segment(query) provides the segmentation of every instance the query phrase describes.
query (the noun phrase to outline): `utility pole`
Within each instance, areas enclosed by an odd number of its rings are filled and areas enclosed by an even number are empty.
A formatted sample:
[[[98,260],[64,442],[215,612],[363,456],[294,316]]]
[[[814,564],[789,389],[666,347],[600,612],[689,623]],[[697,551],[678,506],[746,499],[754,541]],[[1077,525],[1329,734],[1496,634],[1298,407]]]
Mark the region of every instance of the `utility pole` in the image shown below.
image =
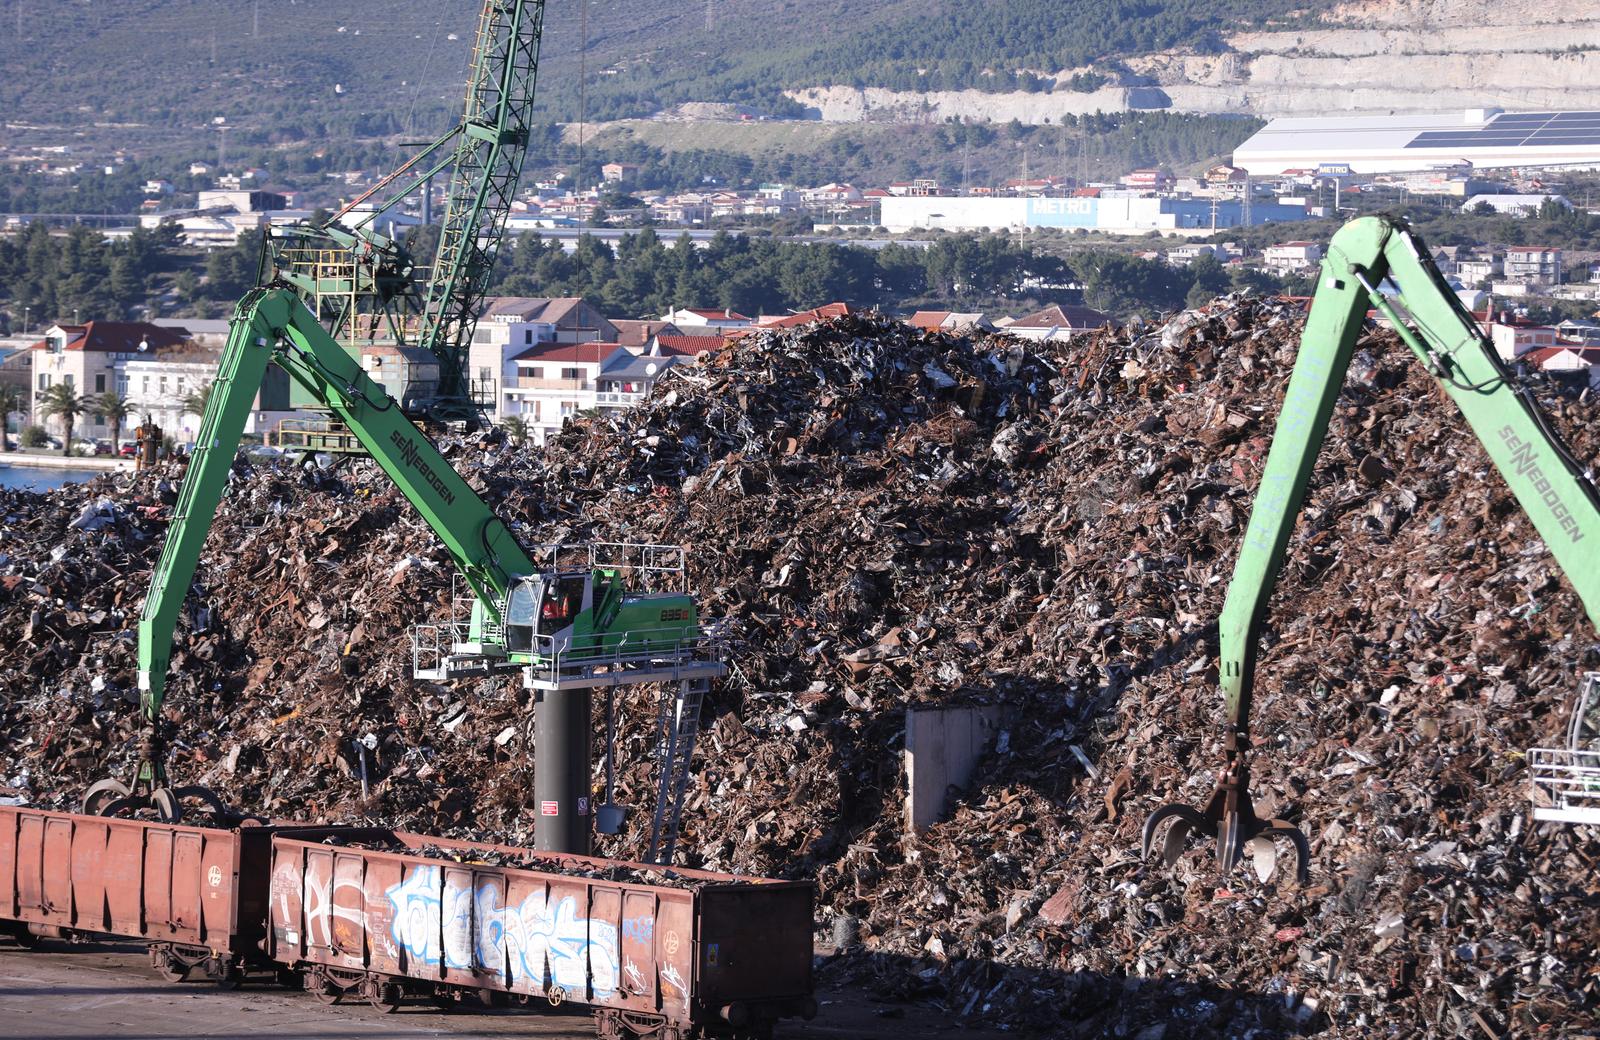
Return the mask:
[[[969,194],[970,176],[970,141],[963,140],[963,166],[961,195],[965,197]]]
[[[578,168],[574,187],[575,198],[581,193],[583,172],[585,138],[586,134],[586,67],[588,36],[588,12],[589,0],[580,0],[580,40],[579,117]]]
[[[260,0],[253,0],[253,13],[252,36],[255,37],[259,36],[259,12]]]
[[[707,34],[712,33],[714,26],[714,0],[706,0],[704,20],[704,27]]]

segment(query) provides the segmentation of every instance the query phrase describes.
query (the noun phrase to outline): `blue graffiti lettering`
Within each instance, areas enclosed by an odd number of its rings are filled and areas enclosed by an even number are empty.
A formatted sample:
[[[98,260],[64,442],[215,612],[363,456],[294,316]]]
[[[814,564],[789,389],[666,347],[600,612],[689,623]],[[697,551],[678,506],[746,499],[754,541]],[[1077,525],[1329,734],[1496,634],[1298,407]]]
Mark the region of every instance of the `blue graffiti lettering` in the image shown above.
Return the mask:
[[[634,941],[647,945],[652,942],[655,919],[653,915],[643,915],[623,920],[623,940]]]
[[[475,893],[442,884],[439,868],[430,866],[414,869],[404,882],[386,891],[392,910],[392,936],[398,945],[423,964],[469,968],[474,955],[481,969],[506,979],[508,984],[527,980],[541,987],[553,982],[565,989],[583,993],[590,985],[597,998],[607,998],[618,989],[620,967],[617,927],[604,921],[579,917],[576,898],[563,896],[552,908],[544,892],[533,893],[516,906],[501,906],[497,885],[481,884]],[[647,937],[654,923],[646,917],[642,926]]]

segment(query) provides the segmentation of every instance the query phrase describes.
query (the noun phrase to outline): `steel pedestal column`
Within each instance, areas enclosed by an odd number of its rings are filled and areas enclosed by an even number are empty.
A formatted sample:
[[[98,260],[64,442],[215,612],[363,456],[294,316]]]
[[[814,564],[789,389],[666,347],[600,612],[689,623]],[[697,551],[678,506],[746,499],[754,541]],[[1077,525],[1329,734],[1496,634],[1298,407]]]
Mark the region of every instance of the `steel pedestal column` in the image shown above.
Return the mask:
[[[586,855],[591,853],[591,764],[592,748],[591,717],[592,689],[585,688],[538,691],[534,712],[535,719],[534,778],[535,847],[541,851]]]

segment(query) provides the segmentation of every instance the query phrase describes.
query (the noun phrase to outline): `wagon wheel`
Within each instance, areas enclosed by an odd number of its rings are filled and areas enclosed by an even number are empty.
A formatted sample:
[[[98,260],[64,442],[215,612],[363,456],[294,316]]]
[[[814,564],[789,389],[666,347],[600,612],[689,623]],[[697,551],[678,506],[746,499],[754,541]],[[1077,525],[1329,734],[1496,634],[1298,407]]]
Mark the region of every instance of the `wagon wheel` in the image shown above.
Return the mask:
[[[160,977],[170,983],[178,983],[186,980],[190,967],[171,953],[167,951],[155,965],[155,969]]]
[[[338,1003],[344,994],[344,988],[325,975],[318,972],[314,972],[306,976],[305,985],[308,991],[320,1002],[326,1005],[333,1005]]]
[[[403,998],[403,991],[398,984],[391,982],[378,982],[369,985],[367,992],[367,999],[371,1005],[386,1014],[393,1014],[399,1007]]]
[[[219,821],[227,820],[237,815],[227,807],[220,797],[209,788],[198,785],[190,785],[170,790],[174,800],[180,802],[185,799],[193,799],[202,803],[203,808]]]

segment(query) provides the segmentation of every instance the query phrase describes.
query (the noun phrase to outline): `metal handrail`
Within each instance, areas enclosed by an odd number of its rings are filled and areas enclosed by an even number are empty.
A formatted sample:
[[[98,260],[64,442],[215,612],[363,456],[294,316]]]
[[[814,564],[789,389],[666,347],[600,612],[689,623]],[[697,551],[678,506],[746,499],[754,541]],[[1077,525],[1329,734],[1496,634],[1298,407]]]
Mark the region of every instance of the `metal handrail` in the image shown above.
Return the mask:
[[[1532,748],[1528,753],[1530,784],[1545,796],[1549,806],[1536,805],[1534,812],[1537,819],[1594,823],[1600,822],[1600,750],[1564,748]]]

